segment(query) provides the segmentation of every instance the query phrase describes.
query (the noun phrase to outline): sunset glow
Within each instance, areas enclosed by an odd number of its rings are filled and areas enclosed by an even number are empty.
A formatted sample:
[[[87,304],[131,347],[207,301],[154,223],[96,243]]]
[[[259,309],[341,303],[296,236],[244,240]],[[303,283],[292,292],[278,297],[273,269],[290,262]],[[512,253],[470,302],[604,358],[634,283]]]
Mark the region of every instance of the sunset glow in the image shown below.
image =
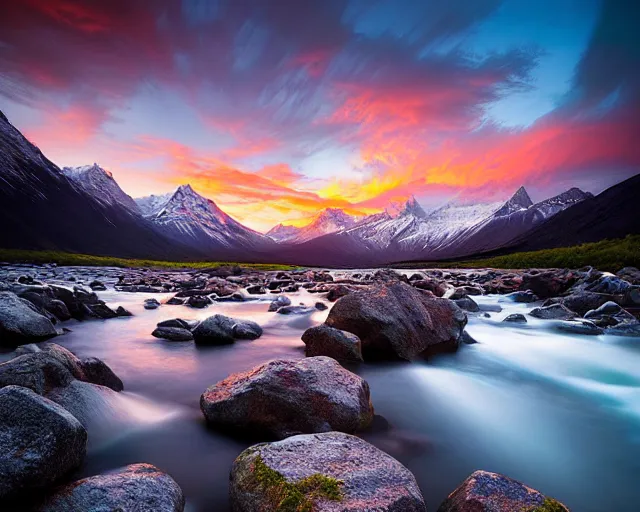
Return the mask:
[[[638,171],[640,152],[639,46],[631,2],[604,0],[565,1],[477,0],[470,9],[464,1],[364,0],[254,2],[249,0],[115,0],[108,2],[73,0],[27,0],[4,7],[0,22],[0,96],[4,113],[59,167],[97,162],[112,173],[122,188],[133,197],[167,192],[186,182],[244,224],[264,232],[277,223],[303,225],[324,208],[335,207],[357,216],[375,213],[413,194],[425,206],[443,204],[448,198],[501,200],[523,184],[539,200],[574,185],[595,193]]]

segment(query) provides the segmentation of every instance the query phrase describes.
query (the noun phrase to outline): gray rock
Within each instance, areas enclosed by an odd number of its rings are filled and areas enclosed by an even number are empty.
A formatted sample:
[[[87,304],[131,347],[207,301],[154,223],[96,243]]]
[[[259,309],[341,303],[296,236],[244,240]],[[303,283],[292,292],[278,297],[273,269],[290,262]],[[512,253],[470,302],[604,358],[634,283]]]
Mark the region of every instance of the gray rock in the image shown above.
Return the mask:
[[[179,328],[184,329],[190,330],[190,324],[185,320],[178,318],[174,319],[171,319],[159,322],[157,325],[158,328],[163,327]]]
[[[183,512],[185,503],[183,492],[176,482],[167,474],[149,464],[133,464],[110,473],[86,478],[58,488],[39,509],[40,512],[129,511],[134,512]]]
[[[230,500],[234,512],[258,512],[279,510],[279,503],[288,498],[293,510],[312,510],[320,512],[368,511],[385,512],[426,512],[426,505],[415,478],[408,469],[390,456],[359,438],[339,432],[294,436],[278,442],[253,446],[241,453],[232,466],[230,481]],[[324,488],[307,484],[323,478],[327,484]],[[298,494],[282,492],[282,488],[301,492]]]
[[[122,306],[118,306],[118,307],[115,311],[118,317],[129,317],[133,316],[133,314]]]
[[[570,320],[579,316],[562,304],[552,304],[552,305],[535,308],[528,314],[536,318],[551,320]]]
[[[291,305],[291,300],[287,297],[283,295],[280,295],[270,302],[268,310],[270,312],[274,312],[278,310],[278,309],[282,307]]]
[[[477,342],[465,329],[462,334],[461,338],[461,342],[467,345],[476,344]]]
[[[46,340],[57,335],[56,329],[53,324],[49,319],[38,312],[35,306],[28,301],[20,298],[12,292],[0,292],[0,345],[11,346]]]
[[[328,309],[328,307],[325,303],[321,302],[316,302],[314,305],[315,309],[319,310],[320,311],[324,311]]]
[[[7,386],[0,389],[0,499],[33,489],[46,487],[54,483],[81,465],[86,453],[87,433],[83,426],[68,412],[60,406],[28,389],[17,386]]]
[[[400,358],[410,360],[435,351],[457,349],[462,332],[467,321],[465,313],[452,301],[442,298],[430,297],[403,282],[396,281],[388,284],[375,285],[352,293],[338,300],[331,309],[326,321],[327,325],[355,334],[362,340],[362,350],[365,358]]]
[[[640,337],[640,321],[632,324],[630,323],[625,324],[621,324],[611,327],[605,329],[605,333],[610,335],[630,337]]]
[[[505,319],[504,317],[503,322],[511,323],[515,323],[522,324],[527,323],[527,321],[526,317],[522,314],[518,313],[508,315]]]
[[[231,319],[235,322],[233,326],[232,334],[235,339],[254,340],[262,336],[263,330],[260,325],[253,321],[243,320],[237,320]]]
[[[562,298],[562,302],[569,310],[574,311],[580,315],[586,314],[589,310],[596,309],[613,298],[612,296],[608,295],[583,291],[579,291]]]
[[[467,296],[463,298],[454,300],[457,306],[466,311],[471,312],[479,312],[480,308],[474,300]]]
[[[151,333],[155,338],[165,339],[169,341],[181,342],[186,341],[193,341],[194,337],[191,331],[187,329],[178,327],[158,327]]]
[[[519,482],[502,475],[485,471],[476,471],[463,482],[438,508],[438,512],[506,512],[529,511],[570,512],[564,505]]]
[[[234,342],[234,338],[233,331],[234,323],[232,319],[223,315],[217,314],[202,321],[193,331],[193,337],[196,344],[207,345],[215,345],[230,344]]]
[[[599,335],[604,333],[604,330],[595,325],[594,323],[588,320],[579,319],[568,321],[561,321],[557,322],[556,327],[560,331],[573,334],[590,335]]]
[[[145,309],[150,310],[157,309],[160,305],[160,304],[155,298],[151,298],[149,299],[145,299],[144,303],[144,307]]]
[[[285,306],[278,309],[276,313],[287,315],[304,315],[313,313],[317,311],[316,308],[300,305],[295,306],[291,305],[289,306]]]
[[[514,302],[521,303],[530,303],[535,302],[539,300],[538,296],[534,294],[531,290],[526,290],[524,291],[518,291],[510,293],[505,295],[505,299],[506,298]]]
[[[122,383],[105,363],[98,359],[92,358],[82,361],[66,349],[56,344],[50,344],[45,346],[43,350],[22,355],[0,364],[0,387],[11,385],[16,385],[28,388],[39,394],[44,395],[53,389],[67,386],[76,379],[108,387],[117,391],[122,390]]]
[[[628,291],[632,285],[627,281],[616,276],[603,275],[599,278],[587,286],[585,290],[592,292],[605,294],[620,295]]]
[[[371,403],[369,387],[366,381],[341,367],[338,362],[328,357],[310,357],[298,361],[290,360],[272,360],[245,373],[234,374],[212,386],[201,396],[200,405],[206,419],[210,424],[220,427],[282,438],[299,433],[325,432],[333,430],[355,432],[368,426],[373,418],[373,407]]]
[[[112,370],[109,366],[101,360],[93,357],[82,360],[81,365],[82,370],[84,373],[84,381],[106,387],[118,392],[123,390],[124,388],[122,381]]]
[[[193,295],[187,298],[186,304],[191,307],[201,309],[207,307],[212,304],[212,300],[209,297],[200,295]]]
[[[305,353],[307,357],[320,356],[327,356],[343,362],[359,362],[363,361],[360,339],[354,334],[331,327],[324,324],[307,329],[302,336],[302,341],[306,344]]]

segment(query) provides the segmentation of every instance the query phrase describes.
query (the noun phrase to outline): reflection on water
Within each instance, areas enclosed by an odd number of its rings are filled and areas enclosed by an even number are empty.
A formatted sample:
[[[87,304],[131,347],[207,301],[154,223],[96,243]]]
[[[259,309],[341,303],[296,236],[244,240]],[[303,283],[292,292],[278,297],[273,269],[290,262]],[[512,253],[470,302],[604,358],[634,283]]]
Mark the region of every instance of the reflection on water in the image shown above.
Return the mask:
[[[510,303],[496,297],[478,297],[478,303],[503,307],[488,318],[472,318],[467,331],[480,343],[465,347],[454,355],[441,356],[427,362],[362,365],[354,370],[369,381],[377,416],[374,427],[362,436],[404,463],[415,473],[431,511],[473,470],[484,469],[507,474],[560,499],[576,511],[594,512],[635,510],[640,498],[637,482],[640,472],[640,340],[560,334],[549,323],[529,317],[526,326],[500,323],[503,318],[514,312],[526,313],[530,306]],[[232,461],[247,444],[207,430],[199,410],[199,397],[206,387],[234,372],[243,371],[274,357],[304,357],[300,336],[305,328],[325,320],[327,311],[301,317],[267,313],[267,299],[241,303],[217,303],[203,310],[167,305],[147,312],[141,305],[149,295],[107,291],[99,295],[112,306],[122,305],[134,313],[134,317],[71,324],[73,332],[56,340],[82,357],[102,357],[124,381],[126,392],[98,399],[87,420],[91,443],[84,474],[93,474],[133,462],[150,462],[169,472],[185,490],[190,511],[227,510],[228,474]],[[197,348],[191,343],[174,343],[156,339],[149,335],[159,321],[170,318],[201,319],[216,313],[254,320],[265,328],[262,338],[222,347]],[[314,304],[319,298],[303,290],[289,295],[294,303]]]

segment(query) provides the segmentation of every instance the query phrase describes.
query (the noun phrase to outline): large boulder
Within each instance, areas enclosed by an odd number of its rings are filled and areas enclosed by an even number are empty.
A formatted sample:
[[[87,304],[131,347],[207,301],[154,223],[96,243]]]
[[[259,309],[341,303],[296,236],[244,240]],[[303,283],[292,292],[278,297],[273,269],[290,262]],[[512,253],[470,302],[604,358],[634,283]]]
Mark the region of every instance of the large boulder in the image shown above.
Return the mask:
[[[46,487],[56,482],[81,465],[86,453],[87,432],[74,416],[58,405],[26,388],[17,386],[5,386],[0,391],[0,499],[8,497],[33,489]]]
[[[39,512],[100,511],[172,512],[183,512],[185,503],[183,492],[177,483],[167,474],[150,464],[133,464],[111,473],[86,478],[58,488],[39,508]]]
[[[294,436],[278,442],[253,446],[241,453],[232,466],[230,481],[230,500],[234,512],[258,512],[278,510],[330,512],[352,511],[401,512],[427,512],[424,500],[413,474],[395,459],[359,438],[339,432]]]
[[[530,315],[536,318],[550,320],[570,320],[576,318],[578,315],[562,304],[558,303],[532,309]]]
[[[194,338],[192,333],[189,329],[178,327],[166,327],[162,326],[157,328],[150,334],[157,338],[166,339],[170,341],[174,341],[178,342],[185,341],[193,341]]]
[[[217,313],[216,315],[209,317],[198,324],[192,332],[196,344],[205,345],[218,345],[231,344],[237,339],[256,339],[262,335],[262,329],[256,322],[245,320],[231,318]]]
[[[359,362],[363,361],[360,339],[354,334],[331,327],[324,324],[307,329],[302,336],[302,340],[305,344],[305,353],[308,357],[319,356],[327,356],[343,362]]]
[[[212,386],[201,396],[200,405],[206,420],[214,426],[230,429],[238,429],[271,437],[281,438],[300,433],[326,432],[332,430],[355,432],[368,426],[374,418],[368,383],[358,376],[342,368],[337,361],[328,357],[312,357],[297,361],[293,360],[274,360],[258,366],[247,372],[234,374]]]
[[[542,299],[560,296],[564,293],[577,282],[580,276],[574,272],[567,270],[551,270],[542,271],[532,270],[527,273],[523,274],[520,289],[523,290],[529,290]]]
[[[607,302],[613,300],[611,295],[596,293],[585,291],[578,291],[562,298],[562,304],[566,306],[569,310],[574,311],[580,315],[583,315],[589,311],[598,308]]]
[[[45,346],[42,350],[26,353],[0,364],[0,387],[11,385],[16,385],[28,388],[39,394],[44,395],[55,388],[65,387],[75,380],[79,380],[111,388],[115,391],[123,390],[122,382],[104,362],[95,358],[90,358],[82,361],[66,349],[53,343]]]
[[[12,292],[6,291],[0,293],[0,346],[13,346],[46,340],[57,335],[56,329],[50,319],[40,313],[34,305],[28,301],[20,298]]]
[[[568,512],[567,508],[555,499],[545,496],[539,492],[517,481],[500,474],[483,471],[476,471],[463,482],[438,508],[438,512]]]
[[[410,360],[437,350],[456,350],[467,319],[465,313],[451,300],[428,296],[404,283],[396,281],[390,284],[376,285],[350,294],[338,300],[330,311],[326,321],[327,325],[356,334],[361,339],[364,358],[400,358]]]

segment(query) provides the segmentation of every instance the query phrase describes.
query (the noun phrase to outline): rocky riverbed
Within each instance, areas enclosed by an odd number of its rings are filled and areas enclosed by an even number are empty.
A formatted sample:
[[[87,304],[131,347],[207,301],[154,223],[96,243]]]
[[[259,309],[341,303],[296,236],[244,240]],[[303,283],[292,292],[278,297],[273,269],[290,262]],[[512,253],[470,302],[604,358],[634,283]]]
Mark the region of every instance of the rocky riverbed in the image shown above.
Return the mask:
[[[502,271],[488,269],[403,271],[380,269],[337,271],[310,269],[286,272],[260,272],[231,267],[179,271],[16,265],[0,265],[0,423],[6,435],[0,436],[0,501],[3,510],[83,510],[96,507],[149,510],[440,510],[444,511],[573,510],[586,511],[633,510],[640,497],[637,487],[640,410],[640,270],[628,268],[613,276],[595,269]]]

